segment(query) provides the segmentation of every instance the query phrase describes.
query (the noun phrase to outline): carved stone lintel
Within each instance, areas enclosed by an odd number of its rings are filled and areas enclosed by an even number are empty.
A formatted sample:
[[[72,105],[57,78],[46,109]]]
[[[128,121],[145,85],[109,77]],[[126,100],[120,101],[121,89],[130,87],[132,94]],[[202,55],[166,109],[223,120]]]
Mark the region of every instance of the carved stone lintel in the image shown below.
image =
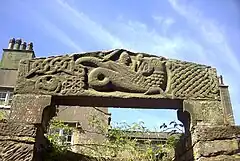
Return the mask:
[[[16,94],[18,95],[14,95],[14,96],[11,109],[10,117],[10,121],[13,122],[20,122],[27,123],[40,124],[42,121],[42,117],[43,111],[45,107],[50,106],[51,102],[51,96],[47,95],[36,95],[20,94],[22,95]]]
[[[160,56],[155,56],[142,53],[135,53],[121,49],[115,49],[117,50],[93,52],[81,54],[68,55],[45,58],[38,58],[27,60],[22,60],[19,65],[19,74],[16,89],[16,93],[21,94],[33,93],[38,94],[65,96],[69,95],[86,96],[99,94],[101,92],[100,96],[104,94],[109,95],[109,93],[115,96],[119,93],[128,94],[135,94],[142,97],[147,97],[152,96],[161,98],[196,99],[200,99],[219,100],[219,87],[218,80],[215,69],[207,66],[194,63],[168,59]]]

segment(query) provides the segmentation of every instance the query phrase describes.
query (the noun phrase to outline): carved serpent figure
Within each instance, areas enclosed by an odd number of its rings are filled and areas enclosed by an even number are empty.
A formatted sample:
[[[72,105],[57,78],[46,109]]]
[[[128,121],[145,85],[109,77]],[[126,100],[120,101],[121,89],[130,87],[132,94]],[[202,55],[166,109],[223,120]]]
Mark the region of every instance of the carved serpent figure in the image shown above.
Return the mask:
[[[89,72],[88,77],[88,82],[90,86],[94,89],[98,91],[117,91],[130,92],[150,94],[157,93],[164,93],[162,89],[161,90],[161,85],[155,85],[158,84],[162,84],[164,78],[163,74],[166,74],[162,70],[162,66],[156,63],[157,59],[147,61],[143,61],[143,59],[139,59],[134,62],[129,55],[124,51],[119,57],[118,61],[114,61],[110,60],[106,61],[95,57],[85,57],[79,58],[76,62],[76,64],[81,64],[88,68]],[[162,75],[159,77],[153,77],[158,75]],[[135,65],[133,68],[133,64]]]

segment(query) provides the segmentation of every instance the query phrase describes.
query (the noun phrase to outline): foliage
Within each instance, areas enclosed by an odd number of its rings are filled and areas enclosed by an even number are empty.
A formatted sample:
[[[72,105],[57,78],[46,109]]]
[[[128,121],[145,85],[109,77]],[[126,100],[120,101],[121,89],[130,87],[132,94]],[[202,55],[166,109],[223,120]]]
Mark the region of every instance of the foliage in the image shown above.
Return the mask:
[[[176,137],[175,133],[181,131],[182,125],[175,122],[171,122],[168,126],[164,124],[160,126],[160,130],[165,132],[168,134],[168,138],[165,144],[158,142],[153,142],[150,137],[153,132],[151,132],[145,127],[144,122],[134,123],[130,125],[123,123],[117,123],[112,127],[107,126],[105,120],[100,118],[93,114],[89,118],[89,125],[97,135],[105,136],[101,141],[97,141],[90,138],[86,139],[82,139],[80,143],[72,145],[67,144],[62,137],[57,133],[52,132],[48,134],[48,139],[53,145],[55,150],[52,156],[56,155],[60,153],[64,153],[68,150],[75,149],[82,154],[93,157],[100,158],[113,158],[119,160],[130,160],[128,161],[137,160],[149,160],[149,161],[158,159],[168,161],[172,160],[174,156],[174,148],[176,145],[178,137]],[[54,131],[53,129],[57,129],[61,128],[67,131],[72,131],[79,132],[78,128],[72,128],[60,121],[53,119],[51,123],[50,129]],[[141,142],[137,139],[131,136],[141,136],[147,138]]]
[[[9,114],[9,111],[4,110],[0,110],[0,121],[3,121],[7,119]]]
[[[49,127],[50,131],[49,132],[50,134],[48,135],[48,139],[52,144],[55,150],[61,152],[65,152],[67,150],[71,149],[71,146],[65,142],[65,140],[64,136],[60,135],[58,131],[59,129],[63,129],[65,131],[69,132],[73,130],[73,128],[68,126],[69,125],[65,124],[60,120],[53,119],[50,123],[50,129]]]
[[[4,118],[4,114],[1,110],[0,112],[0,120],[3,120]]]

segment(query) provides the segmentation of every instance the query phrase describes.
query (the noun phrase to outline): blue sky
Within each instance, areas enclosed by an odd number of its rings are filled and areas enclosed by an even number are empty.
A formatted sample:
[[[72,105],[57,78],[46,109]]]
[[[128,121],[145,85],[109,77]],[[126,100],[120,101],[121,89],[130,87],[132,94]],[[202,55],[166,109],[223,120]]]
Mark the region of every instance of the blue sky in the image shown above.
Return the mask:
[[[0,30],[0,47],[6,47],[10,37],[22,38],[26,41],[32,41],[34,44],[34,49],[37,56],[48,56],[76,52],[100,50],[119,48],[125,48],[134,51],[148,52],[149,53],[182,60],[193,61],[198,63],[207,64],[217,68],[219,75],[223,75],[225,84],[229,85],[236,123],[240,125],[240,101],[239,97],[240,93],[240,49],[239,45],[240,39],[240,2],[237,0],[150,0],[104,0],[100,1],[94,0],[43,0],[39,1],[25,0],[1,0],[0,21],[1,21]],[[167,121],[176,120],[176,112],[172,111],[134,110],[130,111],[125,109],[111,109],[114,121],[124,121],[131,122],[141,120],[145,121],[147,125],[151,125],[157,126],[162,122]]]

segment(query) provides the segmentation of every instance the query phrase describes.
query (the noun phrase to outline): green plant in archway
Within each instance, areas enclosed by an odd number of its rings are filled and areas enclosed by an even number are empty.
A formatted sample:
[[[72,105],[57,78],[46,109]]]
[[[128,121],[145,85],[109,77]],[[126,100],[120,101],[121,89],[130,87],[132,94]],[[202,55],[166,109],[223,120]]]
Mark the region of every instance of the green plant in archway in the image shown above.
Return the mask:
[[[77,147],[79,152],[85,155],[97,158],[111,158],[113,159],[130,161],[135,160],[144,161],[149,160],[147,161],[162,160],[169,161],[174,158],[174,149],[178,140],[176,133],[180,131],[182,133],[182,124],[178,124],[173,121],[168,125],[164,123],[164,124],[160,126],[160,131],[167,133],[168,137],[164,144],[160,142],[156,143],[152,142],[151,138],[145,136],[151,135],[151,131],[145,127],[144,122],[134,123],[130,125],[126,123],[117,123],[112,127],[108,126],[104,120],[100,118],[95,115],[90,115],[89,120],[89,124],[92,129],[105,136],[105,139],[99,142],[90,138],[85,140],[78,144],[70,145],[65,142],[58,133],[54,133],[54,132],[48,134],[48,140],[52,143],[56,153],[63,153],[69,150],[73,147]],[[56,129],[63,129],[67,131],[73,131],[78,129],[70,127],[62,122],[55,119],[53,119],[50,124],[50,128],[53,132]],[[134,140],[132,136],[144,136],[145,140],[142,142],[135,138]],[[53,154],[53,156],[57,154]]]

